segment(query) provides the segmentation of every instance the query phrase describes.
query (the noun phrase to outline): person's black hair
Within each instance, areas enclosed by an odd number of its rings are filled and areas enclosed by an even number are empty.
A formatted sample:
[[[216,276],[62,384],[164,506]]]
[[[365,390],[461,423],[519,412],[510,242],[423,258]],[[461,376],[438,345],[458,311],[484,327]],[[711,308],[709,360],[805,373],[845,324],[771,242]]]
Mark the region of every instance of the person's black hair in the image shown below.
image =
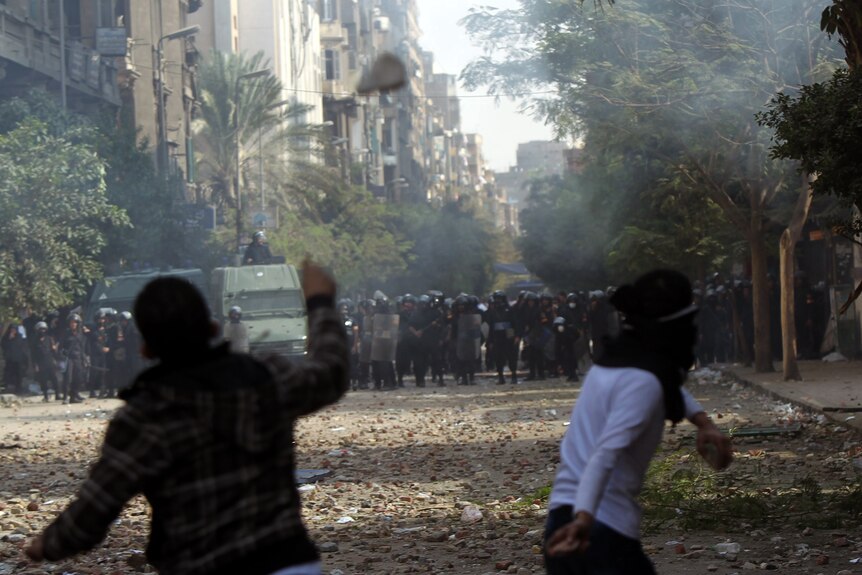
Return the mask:
[[[173,277],[163,277],[150,281],[137,298],[134,305],[134,319],[143,339],[152,355],[167,363],[180,361],[198,356],[207,351],[212,332],[210,312],[203,296],[195,286],[186,280]]]
[[[670,317],[690,307],[693,301],[693,293],[690,281],[684,274],[673,270],[659,269],[647,273],[637,279],[634,284],[620,286],[611,298],[610,303],[627,318],[636,324],[639,319],[652,320],[659,320]]]

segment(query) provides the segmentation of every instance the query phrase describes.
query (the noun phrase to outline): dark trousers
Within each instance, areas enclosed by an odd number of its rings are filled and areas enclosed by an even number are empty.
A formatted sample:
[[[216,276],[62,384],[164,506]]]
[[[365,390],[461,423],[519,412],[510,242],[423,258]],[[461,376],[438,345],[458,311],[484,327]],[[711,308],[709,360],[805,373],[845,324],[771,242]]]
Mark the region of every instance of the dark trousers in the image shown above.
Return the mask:
[[[545,562],[548,575],[656,575],[654,567],[643,551],[640,541],[626,537],[600,522],[595,521],[590,534],[590,545],[584,553],[560,557],[549,557],[545,552]],[[572,520],[572,506],[562,506],[551,511],[548,516],[545,533],[545,542],[558,529]]]
[[[26,364],[22,362],[6,360],[3,377],[4,379],[4,386],[7,393],[19,394],[23,393],[23,376],[26,368]]]
[[[80,397],[80,393],[87,381],[86,372],[83,361],[79,359],[68,359],[66,371],[64,375],[63,386],[63,397],[70,399],[76,399]]]
[[[371,366],[375,389],[394,389],[396,381],[395,380],[395,370],[392,361],[372,361]]]
[[[496,366],[496,370],[499,375],[503,375],[504,369],[508,364],[510,371],[514,374],[517,370],[517,351],[514,345],[514,341],[505,337],[495,336],[492,342],[491,352],[494,358],[494,362]]]
[[[359,362],[359,389],[367,389],[370,381],[371,363],[369,362]]]
[[[39,365],[38,369],[36,372],[36,378],[39,384],[44,397],[48,398],[49,389],[53,389],[58,396],[60,391],[57,374],[57,370],[54,366],[49,364],[50,365]]]
[[[443,347],[436,343],[431,349],[428,358],[432,379],[432,381],[436,380],[443,381],[444,371],[444,354]]]

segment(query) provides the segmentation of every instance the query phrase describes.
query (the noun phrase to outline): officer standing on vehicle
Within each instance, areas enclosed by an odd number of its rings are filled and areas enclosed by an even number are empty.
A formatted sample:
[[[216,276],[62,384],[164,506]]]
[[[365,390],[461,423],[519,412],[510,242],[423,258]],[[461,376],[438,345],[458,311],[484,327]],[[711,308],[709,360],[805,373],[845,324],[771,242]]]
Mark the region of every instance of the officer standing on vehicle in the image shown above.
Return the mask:
[[[243,260],[243,265],[267,265],[271,263],[273,257],[268,246],[265,242],[266,240],[265,235],[262,231],[258,231],[253,234],[251,243],[246,248]]]

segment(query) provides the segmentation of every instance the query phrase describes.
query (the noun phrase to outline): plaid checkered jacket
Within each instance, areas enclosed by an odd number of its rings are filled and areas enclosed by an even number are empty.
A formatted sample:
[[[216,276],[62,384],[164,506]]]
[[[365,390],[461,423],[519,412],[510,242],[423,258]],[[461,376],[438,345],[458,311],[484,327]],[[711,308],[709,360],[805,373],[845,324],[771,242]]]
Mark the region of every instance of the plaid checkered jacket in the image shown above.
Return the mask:
[[[44,532],[45,559],[58,560],[97,546],[128,500],[141,492],[152,506],[152,528],[146,557],[163,574],[268,574],[287,566],[315,560],[319,557],[301,522],[300,501],[295,482],[294,424],[296,419],[337,401],[348,387],[348,354],[346,336],[339,316],[329,305],[309,311],[309,348],[306,360],[295,363],[275,357],[260,362],[250,356],[230,353],[225,345],[212,350],[208,360],[180,369],[158,366],[145,372],[123,396],[127,403],[115,414],[107,430],[101,454],[73,502]]]

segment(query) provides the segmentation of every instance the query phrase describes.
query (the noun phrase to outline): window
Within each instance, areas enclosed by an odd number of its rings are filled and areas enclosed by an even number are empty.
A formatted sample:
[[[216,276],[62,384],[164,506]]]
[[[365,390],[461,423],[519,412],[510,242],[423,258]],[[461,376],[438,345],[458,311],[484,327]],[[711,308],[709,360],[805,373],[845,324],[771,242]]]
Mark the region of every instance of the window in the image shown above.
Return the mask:
[[[336,7],[336,0],[322,0],[321,20],[329,22],[336,20],[337,16]]]
[[[340,59],[340,52],[336,50],[326,49],[323,52],[323,57],[324,61],[323,66],[325,74],[325,79],[328,81],[337,80],[341,80]]]
[[[115,4],[114,0],[97,0],[97,17],[98,27],[103,27],[107,28],[112,27],[116,27],[117,23],[115,11]]]

